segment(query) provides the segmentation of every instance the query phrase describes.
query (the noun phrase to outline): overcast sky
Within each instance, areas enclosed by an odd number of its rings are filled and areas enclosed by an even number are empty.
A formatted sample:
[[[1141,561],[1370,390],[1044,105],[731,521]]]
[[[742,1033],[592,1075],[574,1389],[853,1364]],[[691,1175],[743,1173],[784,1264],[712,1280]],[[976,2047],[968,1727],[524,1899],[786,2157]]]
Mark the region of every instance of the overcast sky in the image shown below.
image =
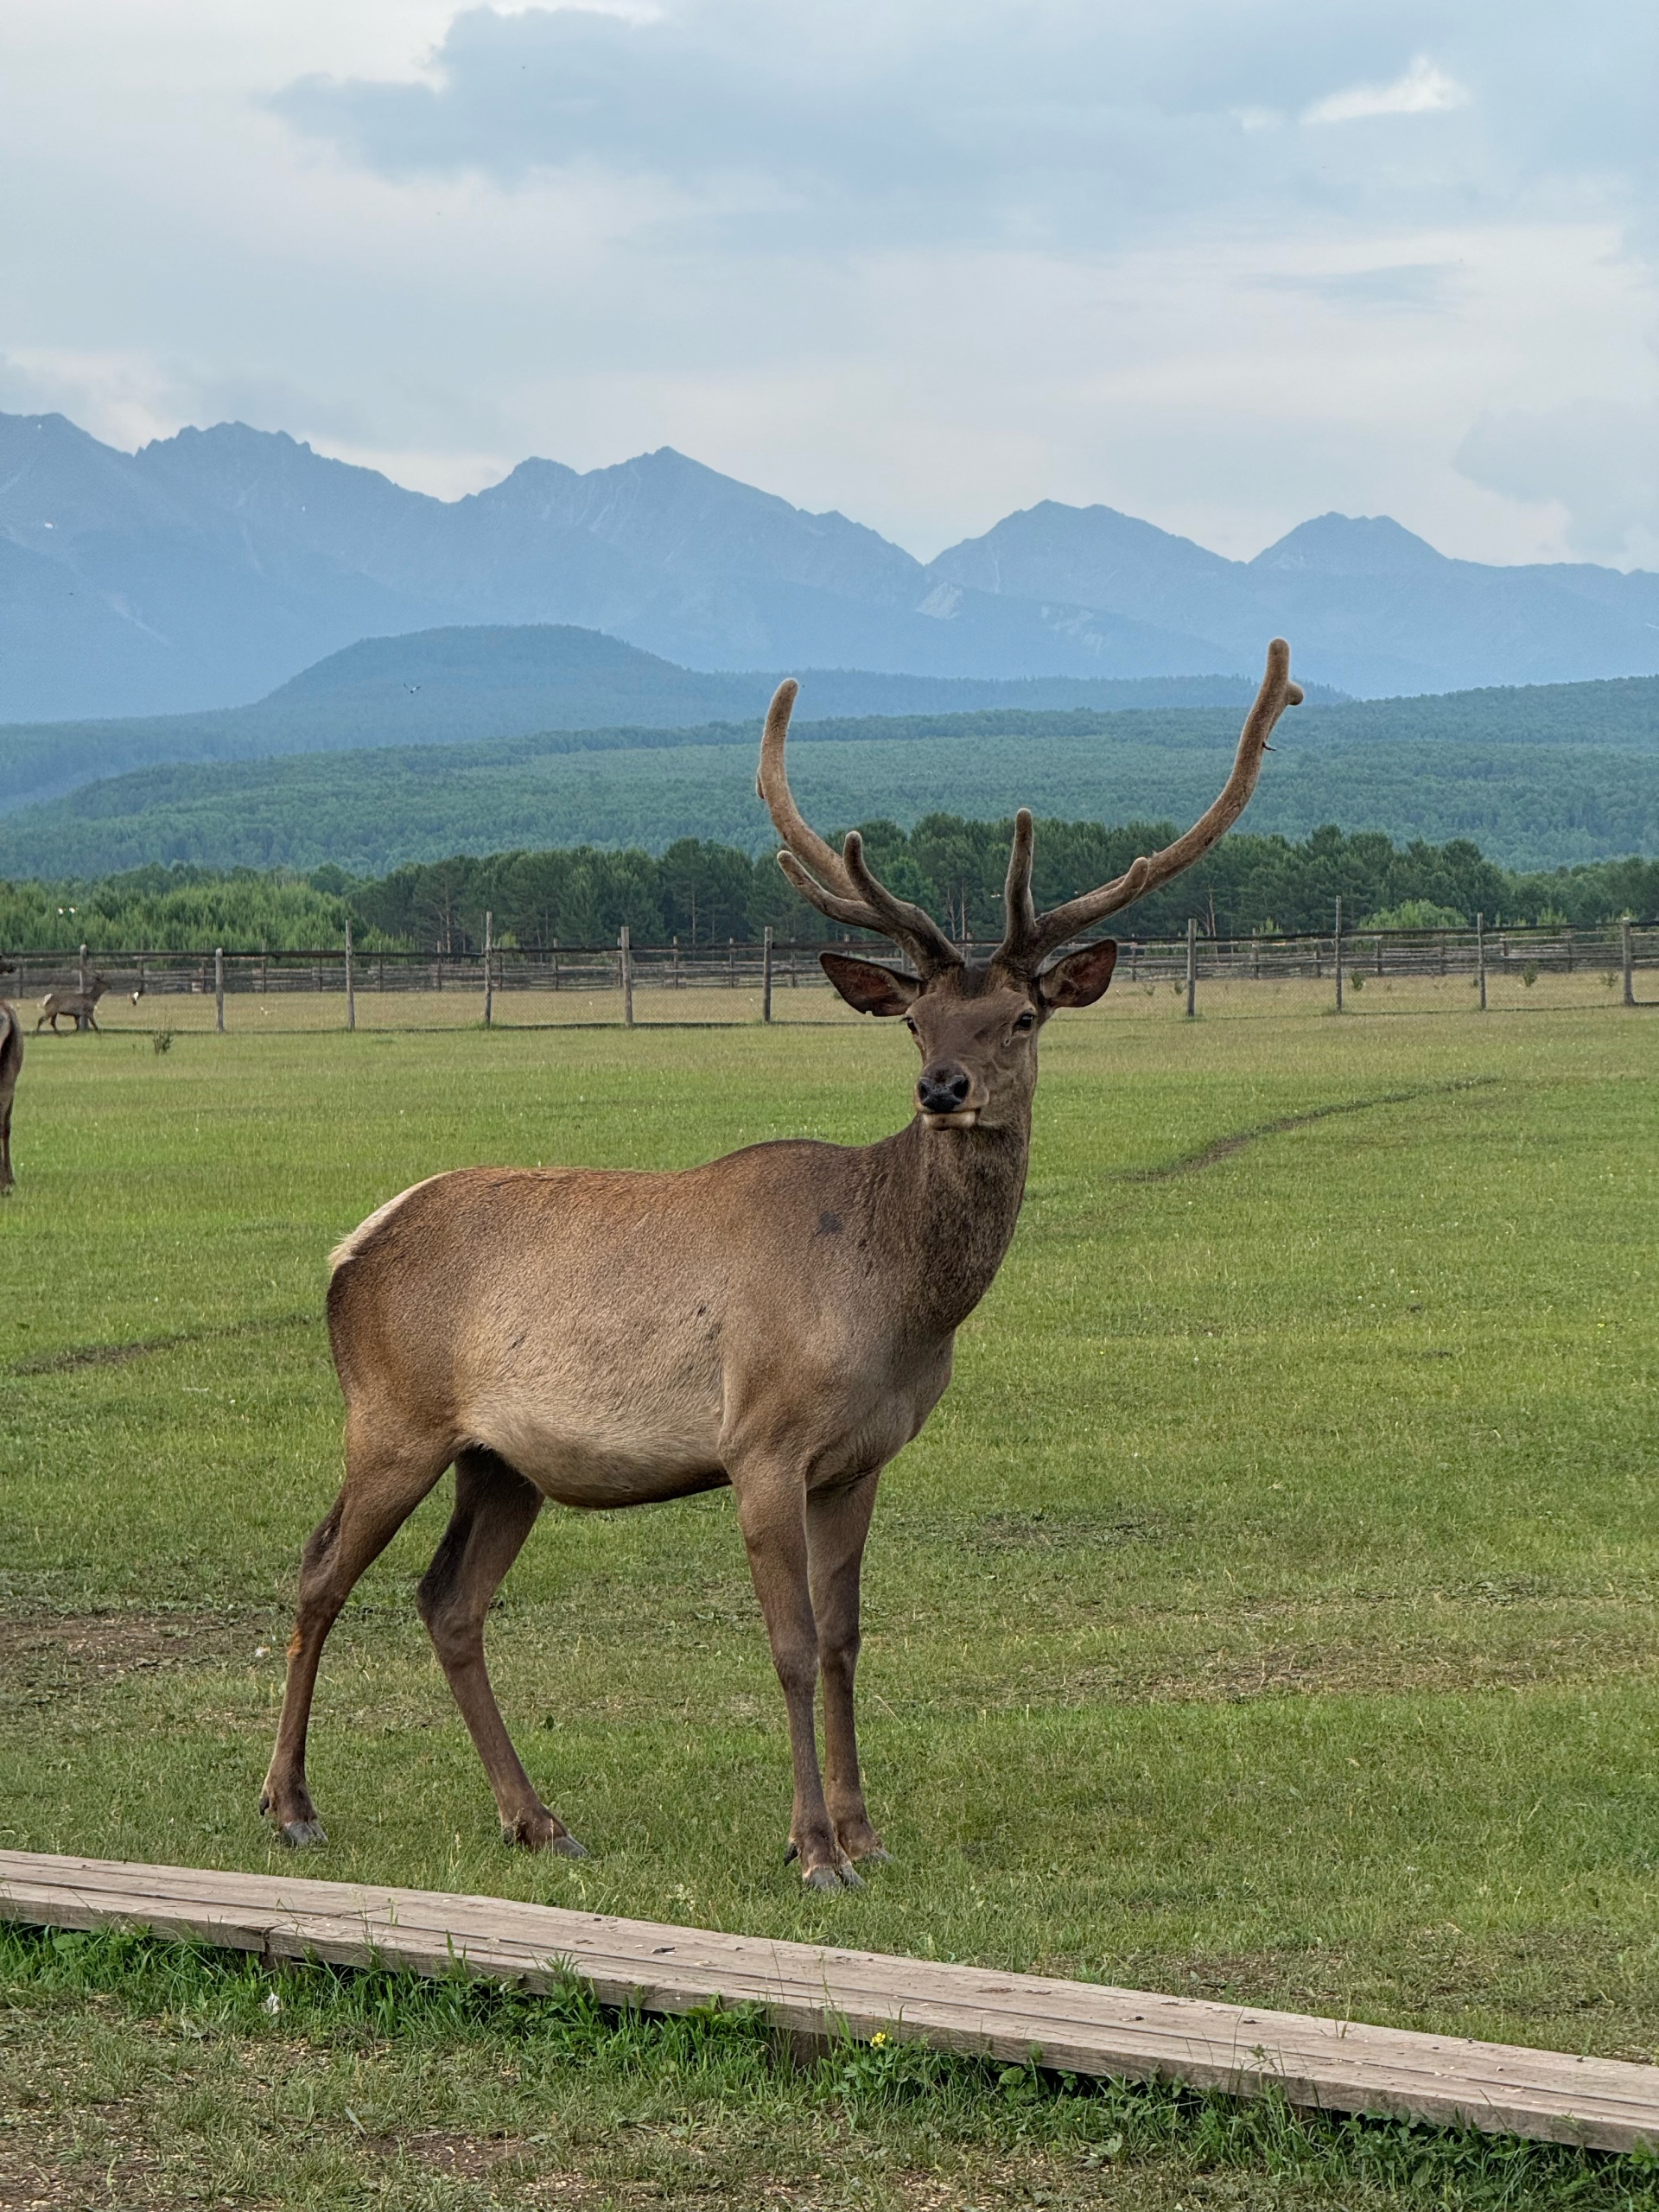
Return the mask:
[[[1659,13],[1648,0],[1505,0],[1363,6],[1334,0],[676,0],[613,8],[454,7],[440,0],[7,0],[0,14],[0,409],[60,411],[118,445],[231,416],[293,435],[446,497],[479,487],[531,452],[587,468],[666,443],[810,508],[840,508],[925,556],[1039,499],[1111,504],[1234,555],[1249,555],[1313,512],[1389,513],[1448,552],[1493,562],[1565,557],[1659,567]]]

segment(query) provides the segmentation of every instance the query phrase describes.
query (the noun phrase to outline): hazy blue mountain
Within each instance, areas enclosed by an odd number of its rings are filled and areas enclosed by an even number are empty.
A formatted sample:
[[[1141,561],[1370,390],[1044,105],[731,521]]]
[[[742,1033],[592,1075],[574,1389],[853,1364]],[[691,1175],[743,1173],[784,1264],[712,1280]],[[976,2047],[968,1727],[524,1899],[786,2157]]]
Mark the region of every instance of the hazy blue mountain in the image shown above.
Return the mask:
[[[361,640],[325,658],[251,706],[173,716],[13,725],[0,728],[0,815],[154,763],[243,760],[295,753],[503,738],[550,731],[643,732],[720,721],[758,728],[778,673],[711,674],[688,670],[599,632],[565,626],[477,626],[432,630]],[[804,685],[796,718],[805,730],[825,717],[959,713],[966,710],[1242,706],[1253,696],[1253,679],[1238,677],[974,679],[797,669]]]
[[[840,513],[811,514],[665,448],[587,474],[534,458],[484,492],[448,503],[402,488],[375,472],[325,458],[286,435],[232,424],[184,431],[129,455],[98,443],[60,416],[0,416],[0,722],[181,712],[251,703],[317,660],[360,639],[459,626],[567,625],[597,630],[702,672],[810,666],[988,680],[1042,677],[1139,677],[1250,673],[1273,632],[1291,636],[1300,673],[1364,695],[1654,672],[1659,666],[1659,577],[1573,565],[1497,568],[1449,560],[1387,518],[1319,518],[1244,563],[1110,510],[1041,504],[924,564]]]
[[[1497,567],[1449,559],[1389,518],[1325,515],[1303,524],[1248,563],[1230,561],[1103,505],[1080,509],[1046,501],[938,556],[930,575],[1020,601],[1063,592],[1071,601],[1205,639],[1217,665],[1242,665],[1268,633],[1290,637],[1298,668],[1359,696],[1438,692],[1497,683],[1542,683],[1659,672],[1659,575],[1573,564]]]
[[[426,626],[431,613],[348,563],[244,519],[170,484],[144,459],[102,446],[60,416],[0,417],[0,720],[191,709],[258,696],[321,654],[372,632]]]

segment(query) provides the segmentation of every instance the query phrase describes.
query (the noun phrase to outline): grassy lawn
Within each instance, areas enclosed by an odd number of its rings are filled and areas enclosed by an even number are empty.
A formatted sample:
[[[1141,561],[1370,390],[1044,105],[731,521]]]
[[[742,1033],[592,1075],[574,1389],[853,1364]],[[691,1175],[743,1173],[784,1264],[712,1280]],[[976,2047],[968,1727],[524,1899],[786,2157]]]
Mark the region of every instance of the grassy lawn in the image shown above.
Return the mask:
[[[1169,995],[1127,994],[1047,1032],[1029,1200],[1011,1259],[960,1340],[957,1381],[929,1430],[888,1473],[869,1551],[861,1704],[872,1807],[898,1859],[856,1897],[806,1894],[780,1861],[789,1802],[785,1723],[728,1501],[720,1495],[618,1517],[548,1512],[508,1584],[492,1639],[501,1701],[537,1783],[594,1854],[582,1865],[504,1853],[486,1785],[410,1600],[448,1512],[442,1487],[361,1586],[324,1660],[310,1770],[332,1842],[306,1869],[1001,1964],[1646,2059],[1659,2056],[1659,1637],[1655,1618],[1659,1028],[1607,1002],[1550,1000],[1488,1014],[1432,986],[1324,1020],[1314,988],[1240,986],[1188,1026]],[[864,1141],[902,1118],[912,1065],[893,1027],[813,1027],[181,1035],[159,1056],[145,1033],[32,1043],[16,1108],[17,1193],[0,1211],[0,1844],[260,1869],[272,1858],[253,1808],[274,1724],[296,1550],[338,1481],[338,1402],[320,1321],[325,1251],[367,1210],[422,1174],[474,1160],[677,1165],[776,1134]],[[859,2202],[1365,2203],[1408,2192],[1408,2176],[1207,2151],[1192,2134],[963,2085],[925,2101],[866,2102],[714,2046],[570,2061],[533,2114],[537,2032],[501,2021],[299,2039],[224,1992],[149,2005],[130,1973],[60,1972],[28,1943],[8,1955],[0,2107],[61,2138],[77,2179],[122,2167],[107,2201],[178,2201],[181,2144],[235,2203],[604,2202],[712,2189],[715,2200]],[[1502,2182],[1509,2202],[1567,2200],[1536,2159]],[[1579,2176],[1599,2203],[1651,2188],[1629,2168]],[[309,2165],[282,2133],[295,2109],[321,2114]],[[617,2149],[630,2082],[647,2134]],[[1499,2186],[1478,2158],[1455,2187]]]

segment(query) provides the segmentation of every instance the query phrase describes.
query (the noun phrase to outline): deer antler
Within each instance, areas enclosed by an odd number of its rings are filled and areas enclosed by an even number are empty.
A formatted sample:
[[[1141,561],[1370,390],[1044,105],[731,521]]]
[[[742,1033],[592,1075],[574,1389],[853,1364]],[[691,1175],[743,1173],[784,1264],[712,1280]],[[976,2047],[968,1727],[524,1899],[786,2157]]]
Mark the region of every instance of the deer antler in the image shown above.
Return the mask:
[[[1252,796],[1270,734],[1286,707],[1300,703],[1304,691],[1289,676],[1289,646],[1277,638],[1268,646],[1264,678],[1243,729],[1232,771],[1216,802],[1185,835],[1152,857],[1141,856],[1119,878],[1038,916],[1030,894],[1033,827],[1028,810],[1018,813],[1006,887],[1007,929],[994,964],[1020,975],[1030,975],[1051,952],[1094,923],[1126,906],[1191,866],[1232,826]]]
[[[868,867],[858,832],[849,832],[840,855],[807,824],[793,801],[785,767],[785,741],[798,685],[792,678],[780,683],[770,705],[763,737],[756,788],[786,847],[778,856],[780,868],[797,891],[828,918],[886,935],[906,951],[924,979],[963,963],[962,954],[922,908],[888,892]]]

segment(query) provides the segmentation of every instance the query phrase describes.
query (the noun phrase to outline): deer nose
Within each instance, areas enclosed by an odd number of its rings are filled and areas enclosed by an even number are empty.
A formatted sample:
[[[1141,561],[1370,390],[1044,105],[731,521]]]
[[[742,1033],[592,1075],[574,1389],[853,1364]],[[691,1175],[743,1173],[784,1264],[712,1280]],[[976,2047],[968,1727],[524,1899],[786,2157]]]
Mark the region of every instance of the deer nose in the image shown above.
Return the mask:
[[[924,1113],[949,1114],[961,1110],[966,1104],[971,1088],[971,1079],[968,1072],[954,1063],[935,1063],[923,1070],[917,1086],[918,1104]]]

